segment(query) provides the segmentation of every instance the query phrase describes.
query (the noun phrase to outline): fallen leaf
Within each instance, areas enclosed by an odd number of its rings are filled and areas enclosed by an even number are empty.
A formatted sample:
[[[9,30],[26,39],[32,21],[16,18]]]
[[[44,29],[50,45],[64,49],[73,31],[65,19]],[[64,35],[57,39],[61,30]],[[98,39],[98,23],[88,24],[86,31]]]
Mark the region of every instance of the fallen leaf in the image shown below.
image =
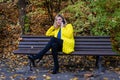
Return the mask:
[[[20,41],[23,39],[21,38],[17,39]]]
[[[4,75],[0,75],[0,80],[5,80],[6,78],[6,76]]]
[[[43,76],[45,80],[51,80],[51,77],[47,75],[44,74]]]
[[[69,80],[79,80],[79,78],[77,77],[75,77],[71,79]]]
[[[37,77],[35,76],[29,76],[29,78],[28,76],[26,80],[36,80]]]
[[[88,78],[94,75],[91,73],[85,73],[84,76],[84,78]]]
[[[102,79],[104,80],[110,80],[106,77],[104,78]]]

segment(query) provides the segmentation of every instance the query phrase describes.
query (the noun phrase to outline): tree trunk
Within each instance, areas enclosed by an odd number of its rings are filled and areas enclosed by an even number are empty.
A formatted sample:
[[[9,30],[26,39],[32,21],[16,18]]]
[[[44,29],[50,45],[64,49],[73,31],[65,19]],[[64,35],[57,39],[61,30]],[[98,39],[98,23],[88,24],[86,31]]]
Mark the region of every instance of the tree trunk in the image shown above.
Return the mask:
[[[24,34],[24,23],[25,25],[24,20],[26,14],[25,10],[26,6],[26,4],[25,0],[18,0],[18,4],[19,12],[19,22],[21,26],[22,30],[22,34]]]
[[[46,8],[47,7],[49,18],[52,24],[54,22],[53,15],[53,7],[52,0],[48,1],[50,0],[46,0],[45,3]]]
[[[72,4],[74,4],[74,2],[75,1],[71,0]]]
[[[57,13],[59,13],[61,9],[60,10],[61,6],[61,2],[63,1],[60,0],[55,1],[57,2],[56,5],[57,5],[56,10]]]

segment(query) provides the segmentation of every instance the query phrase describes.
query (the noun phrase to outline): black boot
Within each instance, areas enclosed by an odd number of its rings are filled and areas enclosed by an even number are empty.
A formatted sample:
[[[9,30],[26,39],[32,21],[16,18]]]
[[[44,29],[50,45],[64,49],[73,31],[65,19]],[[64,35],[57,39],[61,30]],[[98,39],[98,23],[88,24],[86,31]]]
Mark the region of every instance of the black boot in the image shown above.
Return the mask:
[[[52,74],[56,74],[59,73],[59,68],[55,69],[54,68]]]
[[[57,74],[59,72],[57,71],[53,71],[52,74]]]

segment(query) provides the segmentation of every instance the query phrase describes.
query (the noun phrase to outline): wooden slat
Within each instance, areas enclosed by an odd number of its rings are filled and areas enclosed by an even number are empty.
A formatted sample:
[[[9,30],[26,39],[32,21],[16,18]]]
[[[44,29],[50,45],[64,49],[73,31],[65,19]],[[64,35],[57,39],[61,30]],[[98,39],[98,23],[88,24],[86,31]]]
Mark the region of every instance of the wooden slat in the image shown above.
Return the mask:
[[[72,54],[82,55],[86,56],[84,55],[91,56],[95,55],[104,56],[113,56],[118,55],[116,53],[111,50],[112,51],[107,51],[103,50],[105,51],[76,51]]]
[[[89,49],[85,48],[81,49],[79,48],[75,48],[75,51],[105,51],[103,50],[107,51],[111,51],[111,48],[107,49],[100,49],[102,48],[98,49],[93,49],[87,48]]]
[[[23,39],[22,41],[26,42],[30,41],[33,42],[31,41],[37,42],[37,41],[41,42],[39,41],[44,42],[51,40],[49,39],[42,39],[38,38],[40,39]]]
[[[99,45],[95,46],[97,45],[83,45],[79,46],[81,45],[77,45],[74,47],[78,48],[76,47],[81,48],[104,48],[102,49],[107,48],[111,48],[111,46],[107,45],[109,46],[105,45],[107,46]],[[38,48],[44,46],[46,45],[44,45],[19,45],[19,47],[31,47],[29,48],[34,47]]]
[[[84,42],[78,41],[80,42],[75,42],[76,45],[88,45],[86,44],[91,45],[111,45],[111,43],[109,42]]]
[[[44,45],[19,45],[18,49],[19,48],[41,48],[46,46]]]
[[[75,38],[110,38],[110,36],[75,36]],[[34,35],[24,35],[20,36],[24,38],[25,37],[37,38],[41,37],[42,38],[47,38],[47,37],[43,35],[44,36]]]
[[[84,42],[78,41],[80,42],[75,42],[76,45],[88,45],[86,44],[91,45],[111,45],[111,43],[109,42]],[[24,45],[35,44],[35,45],[46,44],[48,43],[48,41],[44,42],[46,41],[43,42],[39,41],[40,42],[32,41],[26,42],[22,41],[18,44],[20,45]]]
[[[83,39],[79,38],[81,39],[75,39],[75,41],[84,41],[82,42],[86,41],[93,42],[91,41],[100,42],[98,41],[102,42],[103,41],[108,42],[109,41],[110,42],[112,40],[108,39]]]
[[[89,57],[89,55],[93,56],[91,55],[97,55],[106,56],[104,55],[108,56],[106,55],[113,56],[118,55],[116,53],[110,50],[108,51],[76,51],[70,54],[75,55],[82,55],[80,56],[85,55],[83,56],[88,55]],[[26,54],[27,55],[32,54],[36,54],[41,50],[39,49],[17,49],[19,50],[15,50],[14,53],[15,54]],[[47,54],[51,54],[50,50],[49,52],[45,53]],[[64,54],[64,53],[63,52],[63,54]]]
[[[77,39],[82,38],[86,39],[85,38],[87,39],[92,38],[90,39],[94,38],[99,39],[105,38],[103,39],[110,39],[110,36],[75,36],[75,40],[77,37]]]
[[[43,45],[44,43],[44,45],[48,43],[49,42],[20,42],[19,45]]]
[[[107,42],[111,40],[109,39],[75,39],[75,41],[80,41],[87,42],[85,41],[94,42],[92,41],[99,42],[103,42],[101,41]],[[49,38],[45,39],[37,38],[23,38],[23,41],[49,41],[51,39]]]

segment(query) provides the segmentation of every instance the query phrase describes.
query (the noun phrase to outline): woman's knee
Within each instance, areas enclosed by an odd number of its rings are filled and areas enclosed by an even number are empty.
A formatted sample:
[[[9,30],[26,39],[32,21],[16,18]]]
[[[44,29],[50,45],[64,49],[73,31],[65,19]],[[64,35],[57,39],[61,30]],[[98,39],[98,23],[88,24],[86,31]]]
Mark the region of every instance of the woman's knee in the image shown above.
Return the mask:
[[[57,43],[52,43],[52,48],[57,48]]]

